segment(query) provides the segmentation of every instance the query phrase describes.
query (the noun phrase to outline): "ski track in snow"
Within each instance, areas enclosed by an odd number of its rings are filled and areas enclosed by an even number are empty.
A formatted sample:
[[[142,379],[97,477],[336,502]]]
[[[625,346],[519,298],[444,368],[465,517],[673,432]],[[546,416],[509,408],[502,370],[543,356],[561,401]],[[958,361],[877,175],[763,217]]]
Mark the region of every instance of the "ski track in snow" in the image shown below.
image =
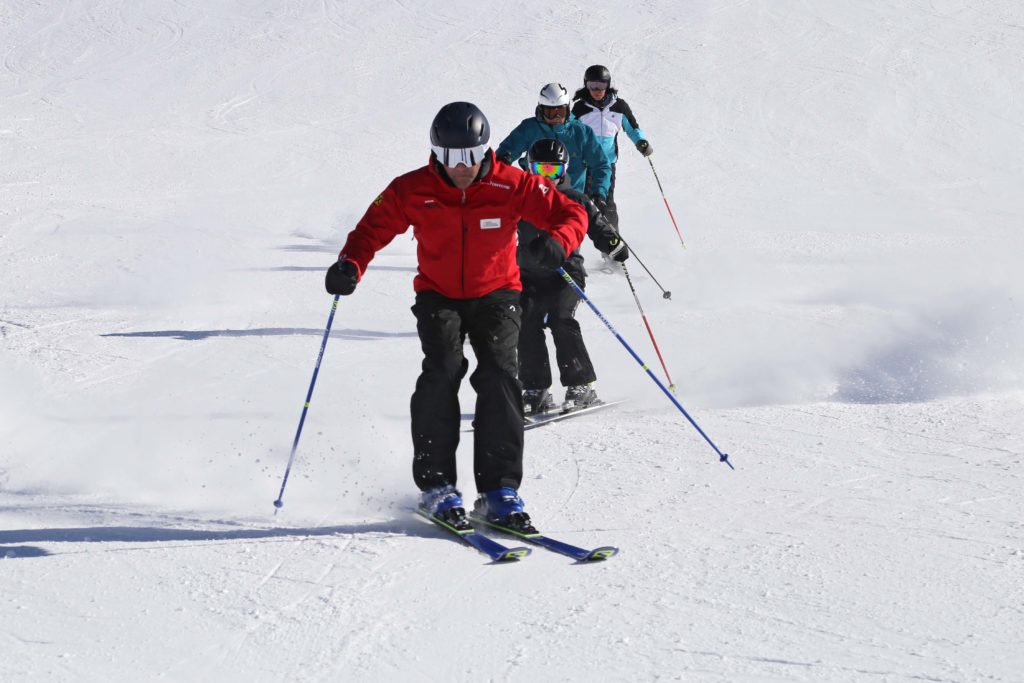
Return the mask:
[[[386,680],[1017,681],[1024,666],[1024,529],[1021,506],[1024,392],[1020,203],[1022,6],[1010,0],[811,5],[792,1],[536,5],[298,2],[7,2],[0,9],[0,415],[0,680]],[[577,312],[606,398],[630,398],[622,407],[528,431],[523,495],[539,529],[574,544],[619,546],[619,557],[584,566],[539,548],[521,562],[499,566],[409,512],[416,495],[408,472],[408,400],[421,360],[410,307],[416,245],[406,233],[377,255],[355,296],[341,300],[280,514],[272,511],[330,305],[321,278],[347,233],[391,177],[426,162],[428,120],[444,102],[469,98],[488,112],[495,143],[535,107],[535,91],[550,79],[578,88],[579,73],[592,62],[606,63],[657,152],[652,158],[688,247],[681,249],[647,162],[621,137],[616,191],[624,235],[674,299],[667,301],[638,262],[630,271],[684,405],[737,467],[731,472],[585,306]],[[623,277],[593,269],[586,292],[650,368],[662,370]],[[460,486],[473,498],[470,433],[460,448]],[[465,382],[461,409],[471,413],[474,395]]]

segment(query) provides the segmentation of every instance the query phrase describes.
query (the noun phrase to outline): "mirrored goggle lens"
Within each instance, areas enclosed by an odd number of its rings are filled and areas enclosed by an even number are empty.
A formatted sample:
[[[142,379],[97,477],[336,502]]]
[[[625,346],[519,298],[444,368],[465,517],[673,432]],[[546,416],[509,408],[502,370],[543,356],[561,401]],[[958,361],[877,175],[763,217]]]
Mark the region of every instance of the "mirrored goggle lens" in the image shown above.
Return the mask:
[[[606,90],[608,86],[608,82],[588,81],[586,84],[588,90]]]
[[[541,110],[544,117],[549,119],[554,118],[567,116],[567,106],[559,106],[551,107],[542,105]]]
[[[444,165],[450,168],[454,168],[459,165],[473,166],[482,162],[488,148],[487,145],[483,145],[467,148],[447,148],[432,145],[431,147],[440,162]]]
[[[530,163],[530,170],[532,174],[539,175],[543,177],[556,180],[562,177],[565,172],[566,165],[559,163],[537,162]]]

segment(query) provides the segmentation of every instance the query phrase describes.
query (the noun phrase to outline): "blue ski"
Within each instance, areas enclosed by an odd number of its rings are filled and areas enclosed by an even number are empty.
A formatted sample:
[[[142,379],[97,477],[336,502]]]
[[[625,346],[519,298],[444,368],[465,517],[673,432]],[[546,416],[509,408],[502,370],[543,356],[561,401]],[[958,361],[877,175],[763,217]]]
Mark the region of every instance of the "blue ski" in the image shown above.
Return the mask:
[[[495,562],[501,562],[516,561],[531,554],[531,549],[524,547],[508,547],[478,532],[471,527],[464,529],[459,529],[448,524],[443,520],[430,514],[425,510],[417,507],[417,513],[433,523],[455,535],[469,545],[487,555]]]
[[[610,546],[603,546],[593,549],[589,549],[577,546],[554,539],[539,533],[526,534],[494,523],[481,516],[472,512],[468,515],[472,521],[480,523],[486,526],[555,552],[571,557],[581,563],[604,560],[614,556],[619,552],[618,548]]]

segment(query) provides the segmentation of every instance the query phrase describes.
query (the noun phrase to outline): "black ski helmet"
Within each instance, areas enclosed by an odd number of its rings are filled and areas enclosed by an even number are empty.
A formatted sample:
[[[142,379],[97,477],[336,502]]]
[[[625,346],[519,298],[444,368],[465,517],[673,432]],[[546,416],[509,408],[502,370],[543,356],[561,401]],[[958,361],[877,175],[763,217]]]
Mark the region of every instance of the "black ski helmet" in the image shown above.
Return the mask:
[[[434,117],[430,131],[430,141],[433,146],[455,149],[463,149],[486,145],[489,141],[490,132],[488,120],[476,105],[466,102],[453,102],[443,106]]]
[[[604,65],[592,65],[586,69],[584,76],[584,86],[588,82],[605,82],[610,88],[611,80],[610,71]]]
[[[527,153],[527,159],[529,163],[539,162],[542,163],[550,163],[569,164],[569,155],[567,150],[563,143],[556,139],[545,138],[537,140],[529,149]]]

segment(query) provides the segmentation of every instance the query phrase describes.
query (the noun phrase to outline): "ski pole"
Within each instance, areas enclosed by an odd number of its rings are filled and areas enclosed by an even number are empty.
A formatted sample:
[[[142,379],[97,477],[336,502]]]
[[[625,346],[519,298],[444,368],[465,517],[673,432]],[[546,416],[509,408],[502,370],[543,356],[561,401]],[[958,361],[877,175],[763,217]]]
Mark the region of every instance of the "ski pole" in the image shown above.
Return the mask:
[[[323,338],[302,411],[286,468],[281,485],[278,498],[274,501],[275,513],[283,506],[283,495],[295,457],[300,437],[310,404],[312,395],[334,318],[338,305],[340,295],[335,295],[333,301]]]
[[[672,381],[668,370],[659,348],[645,312],[643,309],[625,263],[621,261],[620,265],[626,277],[630,289],[646,327],[654,348],[665,373],[667,379],[669,383],[668,389],[675,394],[676,386]]]
[[[632,247],[626,242],[626,246],[631,254],[643,268],[662,292],[663,299],[671,299],[671,292],[664,289],[659,282],[643,262]]]
[[[557,270],[562,277],[588,305],[648,375],[719,456],[719,461],[728,465],[731,469],[735,469],[728,459],[728,454],[723,453],[711,440],[675,397],[653,373],[648,366],[635,352],[604,316],[562,266]]]
[[[666,197],[659,178],[653,165],[653,161],[648,156],[647,158],[653,173],[667,210],[674,227],[680,240],[682,246],[685,248],[685,244],[682,237],[679,229]]]

